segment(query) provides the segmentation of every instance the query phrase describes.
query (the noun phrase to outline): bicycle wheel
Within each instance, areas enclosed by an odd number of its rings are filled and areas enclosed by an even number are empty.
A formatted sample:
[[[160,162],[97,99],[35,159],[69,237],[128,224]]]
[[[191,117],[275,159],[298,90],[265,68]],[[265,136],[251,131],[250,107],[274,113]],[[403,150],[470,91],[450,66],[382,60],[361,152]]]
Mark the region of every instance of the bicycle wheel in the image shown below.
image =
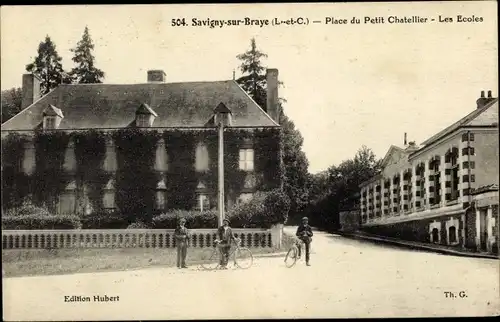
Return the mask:
[[[294,266],[297,260],[297,251],[296,247],[292,247],[287,253],[285,257],[285,263],[286,267],[290,268]]]
[[[201,267],[206,270],[212,270],[216,269],[219,265],[219,257],[215,248],[207,248],[202,251],[201,256]]]
[[[235,252],[234,256],[234,260],[237,267],[242,269],[246,269],[252,266],[253,262],[253,256],[251,252],[248,248],[238,248]]]

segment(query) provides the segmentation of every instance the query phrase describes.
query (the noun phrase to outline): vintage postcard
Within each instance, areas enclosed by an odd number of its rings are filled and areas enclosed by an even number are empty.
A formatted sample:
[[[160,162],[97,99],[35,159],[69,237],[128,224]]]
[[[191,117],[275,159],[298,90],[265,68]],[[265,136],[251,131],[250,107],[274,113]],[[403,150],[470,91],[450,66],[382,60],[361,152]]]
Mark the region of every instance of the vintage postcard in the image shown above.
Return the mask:
[[[444,2],[376,2],[340,3],[5,6],[1,7],[2,291],[4,321],[55,321],[332,318],[455,317],[494,316],[500,315],[498,74],[497,1],[448,1]]]

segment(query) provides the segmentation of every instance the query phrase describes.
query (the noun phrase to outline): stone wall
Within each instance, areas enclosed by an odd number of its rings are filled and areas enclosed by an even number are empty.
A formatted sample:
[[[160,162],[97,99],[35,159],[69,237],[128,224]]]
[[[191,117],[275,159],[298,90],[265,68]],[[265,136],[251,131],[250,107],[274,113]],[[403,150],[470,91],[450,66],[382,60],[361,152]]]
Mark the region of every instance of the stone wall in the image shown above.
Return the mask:
[[[459,246],[461,245],[463,241],[462,232],[464,225],[461,214],[456,214],[454,215],[447,215],[426,219],[410,221],[398,223],[368,227],[363,227],[362,230],[374,234],[411,241],[430,243],[431,241],[442,245]],[[437,241],[432,241],[432,228],[438,229],[439,237]],[[449,236],[450,228],[455,226],[456,236],[457,237]]]

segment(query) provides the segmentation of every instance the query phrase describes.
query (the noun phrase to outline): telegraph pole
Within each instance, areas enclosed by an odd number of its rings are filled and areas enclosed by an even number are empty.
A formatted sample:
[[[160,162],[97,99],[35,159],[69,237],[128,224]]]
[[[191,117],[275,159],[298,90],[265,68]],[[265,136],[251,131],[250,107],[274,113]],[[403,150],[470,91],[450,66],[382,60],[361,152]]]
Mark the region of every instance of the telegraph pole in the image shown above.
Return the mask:
[[[218,158],[218,183],[219,205],[219,227],[223,225],[224,213],[224,172],[224,120],[220,118],[218,125],[219,133],[218,137],[219,141]]]
[[[218,219],[219,223],[219,227],[222,226],[225,215],[224,177],[224,129],[226,125],[231,127],[231,110],[228,108],[221,102],[214,110],[214,122],[218,129],[218,138],[219,142],[218,157],[218,196],[219,214]]]

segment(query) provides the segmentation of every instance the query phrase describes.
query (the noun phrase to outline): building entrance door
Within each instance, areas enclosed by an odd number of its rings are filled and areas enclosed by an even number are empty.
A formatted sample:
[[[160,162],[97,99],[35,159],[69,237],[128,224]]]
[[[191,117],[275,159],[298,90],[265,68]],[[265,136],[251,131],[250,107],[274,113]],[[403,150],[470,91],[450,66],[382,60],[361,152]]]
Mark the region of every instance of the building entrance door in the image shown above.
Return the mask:
[[[432,242],[435,243],[439,243],[439,230],[437,228],[433,228],[432,231]]]
[[[482,251],[486,251],[487,249],[487,238],[488,240],[487,232],[486,213],[486,211],[482,210],[480,212],[480,250]]]

